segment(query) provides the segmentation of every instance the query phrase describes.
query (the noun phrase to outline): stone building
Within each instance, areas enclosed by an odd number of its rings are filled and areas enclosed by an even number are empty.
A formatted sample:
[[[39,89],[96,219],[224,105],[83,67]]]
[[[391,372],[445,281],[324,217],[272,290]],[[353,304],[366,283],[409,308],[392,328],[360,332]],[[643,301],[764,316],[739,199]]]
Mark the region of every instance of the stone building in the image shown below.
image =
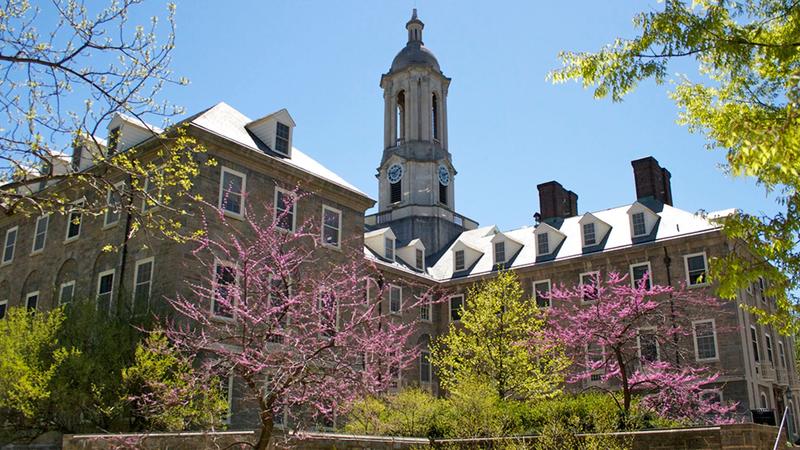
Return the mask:
[[[378,263],[390,285],[384,307],[400,320],[419,321],[417,343],[424,343],[447,330],[470,300],[464,294],[470,285],[493,276],[501,268],[516,271],[533,306],[554,307],[541,294],[557,284],[574,285],[590,283],[597,273],[626,272],[635,280],[649,273],[654,283],[677,286],[683,282],[696,289],[713,289],[704,280],[710,258],[727,254],[733,247],[714,220],[731,211],[696,215],[673,206],[669,173],[652,156],[632,162],[634,180],[630,202],[607,210],[579,213],[578,196],[554,180],[538,185],[540,207],[535,224],[516,230],[501,231],[496,226],[484,226],[456,212],[455,168],[448,144],[447,96],[451,80],[444,75],[434,54],[423,45],[423,24],[415,12],[407,24],[408,40],[379,82],[384,92],[384,145],[378,169],[378,212],[366,216],[375,201],[291,145],[295,123],[285,109],[252,121],[226,103],[220,103],[185,120],[187,132],[207,148],[207,156],[219,162],[214,166],[202,166],[193,188],[197,194],[224,207],[229,217],[275,214],[259,209],[267,202],[279,205],[282,194],[298,185],[312,194],[301,199],[292,217],[296,221],[327,216],[339,228],[335,245],[363,246],[365,257]],[[138,311],[157,308],[155,300],[182,290],[186,280],[198,281],[202,275],[192,265],[191,245],[165,241],[155,244],[143,233],[128,240],[127,215],[111,213],[96,217],[54,214],[30,218],[0,216],[0,318],[8,306],[23,305],[33,309],[46,309],[73,298],[95,298],[100,308]],[[775,306],[758,284],[740,292],[737,301],[728,303],[719,310],[699,313],[694,324],[694,364],[708,365],[724,374],[711,389],[727,400],[740,402],[740,412],[748,418],[750,409],[791,410],[791,432],[797,436],[797,406],[791,397],[799,392],[793,340],[757,323],[739,304],[757,305],[771,311]],[[156,142],[153,130],[120,115],[109,126],[116,152],[136,148],[145,159]],[[424,352],[416,365],[400,373],[398,385],[420,385],[438,393],[436,378]],[[436,285],[455,292],[447,302],[413,310],[402,308],[420,286]],[[238,398],[234,381],[230,380],[234,428],[252,425]],[[81,171],[92,168],[90,153],[84,149],[73,154],[72,166]],[[186,228],[200,228],[201,217],[195,214],[187,219]],[[116,245],[116,252],[102,251],[106,244]],[[343,254],[331,249],[331,259]]]

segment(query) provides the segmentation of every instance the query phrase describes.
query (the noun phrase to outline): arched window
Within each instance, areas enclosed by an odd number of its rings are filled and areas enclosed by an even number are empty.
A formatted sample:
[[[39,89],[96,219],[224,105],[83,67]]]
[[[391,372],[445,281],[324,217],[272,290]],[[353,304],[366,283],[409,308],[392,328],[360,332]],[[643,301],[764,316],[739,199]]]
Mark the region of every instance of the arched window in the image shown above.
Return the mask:
[[[405,94],[403,90],[397,95],[396,118],[396,144],[402,144],[405,139]]]
[[[761,395],[761,407],[765,409],[769,408],[768,399],[766,394],[762,392]]]
[[[435,92],[432,95],[431,121],[431,127],[433,139],[438,142],[440,139],[439,111],[438,98]]]

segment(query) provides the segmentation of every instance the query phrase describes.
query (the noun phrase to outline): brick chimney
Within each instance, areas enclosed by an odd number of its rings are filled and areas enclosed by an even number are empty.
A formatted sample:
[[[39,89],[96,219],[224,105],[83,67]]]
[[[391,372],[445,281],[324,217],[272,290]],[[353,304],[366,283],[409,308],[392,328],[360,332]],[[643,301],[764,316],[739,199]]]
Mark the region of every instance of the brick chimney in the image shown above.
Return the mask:
[[[555,181],[550,181],[537,186],[539,193],[540,215],[540,220],[543,221],[554,218],[566,218],[574,216],[578,214],[577,205],[578,196],[574,192],[567,190],[559,183]]]
[[[661,167],[656,159],[650,156],[630,162],[633,167],[636,190],[637,200],[642,200],[648,198],[654,199],[668,205],[672,206],[673,202],[671,190],[671,173],[666,169]]]

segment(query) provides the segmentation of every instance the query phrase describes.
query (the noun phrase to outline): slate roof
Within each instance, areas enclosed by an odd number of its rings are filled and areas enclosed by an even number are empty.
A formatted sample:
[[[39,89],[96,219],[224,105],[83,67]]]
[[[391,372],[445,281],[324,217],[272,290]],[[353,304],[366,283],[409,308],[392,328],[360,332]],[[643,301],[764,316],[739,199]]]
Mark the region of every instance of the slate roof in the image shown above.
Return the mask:
[[[280,160],[299,169],[338,185],[359,195],[370,198],[366,194],[315,160],[296,148],[292,148],[291,157],[268,155],[263,150],[265,146],[244,127],[252,120],[223,101],[189,119],[191,123],[206,130],[251,149]]]
[[[628,211],[635,203],[590,213],[612,227],[597,246],[583,248],[580,221],[583,215],[568,218],[550,225],[567,236],[565,240],[557,247],[549,257],[544,258],[536,254],[535,235],[536,227],[526,227],[503,232],[506,237],[522,244],[522,248],[514,254],[507,254],[506,268],[515,268],[578,257],[583,255],[629,247],[639,244],[665,240],[677,237],[713,231],[722,228],[714,219],[733,214],[733,209],[711,213],[704,215],[691,213],[668,205],[646,204],[659,218],[649,234],[643,237],[633,239]],[[427,271],[429,276],[436,280],[443,281],[492,272],[495,268],[492,241],[499,232],[496,226],[490,225],[462,233],[442,254],[439,258]],[[459,242],[482,253],[481,257],[462,271],[454,272],[453,249]],[[370,251],[366,250],[367,256],[375,258],[385,264],[391,264],[380,258],[376,258]]]

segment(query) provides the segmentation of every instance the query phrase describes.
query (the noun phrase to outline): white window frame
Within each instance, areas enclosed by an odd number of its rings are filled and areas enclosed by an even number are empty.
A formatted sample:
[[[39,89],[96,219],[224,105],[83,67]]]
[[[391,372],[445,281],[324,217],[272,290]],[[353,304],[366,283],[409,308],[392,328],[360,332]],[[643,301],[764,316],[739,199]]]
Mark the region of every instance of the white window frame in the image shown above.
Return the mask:
[[[583,279],[585,275],[593,276],[595,280],[599,285],[600,281],[600,271],[590,271],[579,274],[579,287],[582,293],[583,291],[583,285],[584,287]],[[588,299],[590,300],[585,299],[584,294],[581,299],[583,303],[590,303],[596,301],[596,299]]]
[[[646,326],[637,328],[637,353],[639,361],[643,360],[642,359],[642,355],[641,348],[642,350],[641,340],[641,336],[642,332],[655,331],[652,334],[654,338],[656,347],[656,358],[655,362],[661,361],[661,351],[658,340],[657,332],[657,328],[652,326]]]
[[[695,360],[698,362],[713,361],[717,361],[720,359],[719,350],[719,345],[715,319],[711,318],[712,319],[701,319],[692,321],[692,332],[695,355]],[[713,358],[700,358],[698,342],[698,337],[696,331],[696,325],[699,324],[710,323],[711,323],[713,335],[715,355]]]
[[[506,253],[506,248],[505,241],[498,241],[493,244],[493,251],[495,262],[496,265],[505,263],[508,259]],[[504,259],[500,260],[497,258],[497,249],[498,245],[502,245],[503,249],[503,258]]]
[[[787,362],[786,358],[785,347],[782,341],[779,339],[777,342],[778,346],[778,350],[779,354],[778,355],[780,366],[780,368],[787,368]]]
[[[342,214],[341,210],[332,207],[324,204],[322,206],[321,235],[322,243],[324,246],[336,249],[341,249],[342,222]],[[326,226],[325,219],[325,215],[326,211],[336,214],[338,217],[338,225],[337,230],[336,245],[325,242],[325,230]]]
[[[432,305],[430,299],[426,299],[420,303],[420,321],[427,323],[432,323],[433,319],[432,314]],[[422,312],[426,312],[425,316]]]
[[[538,301],[536,297],[537,295],[536,284],[547,283],[547,288],[548,294],[551,292],[552,286],[550,279],[543,279],[541,280],[536,280],[532,282],[532,289],[534,305],[535,303],[538,308]],[[548,308],[552,306],[552,299],[548,298],[547,301],[548,305],[543,307],[548,307]]]
[[[768,410],[770,406],[769,399],[769,398],[766,393],[762,392],[760,393],[761,407]]]
[[[536,236],[537,256],[540,256],[547,255],[551,254],[550,244],[549,233],[545,231],[546,232],[537,233]],[[541,238],[542,235],[546,236],[545,240],[547,245],[546,252],[541,252],[540,242]]]
[[[640,212],[635,212],[631,214],[631,235],[634,237],[641,237],[647,235],[647,227],[646,216],[643,211],[638,211]],[[634,218],[637,214],[642,216],[642,223],[644,228],[644,232],[639,234],[635,232],[636,230]]]
[[[275,227],[279,230],[289,232],[293,232],[296,230],[297,212],[297,203],[298,199],[293,195],[293,193],[285,189],[276,186],[274,194],[274,203],[273,212],[276,223],[275,222]],[[280,226],[278,220],[278,198],[279,194],[292,198],[292,209],[291,216],[292,220],[291,229],[287,229]]]
[[[8,300],[6,299],[2,300],[0,300],[0,306],[4,306],[6,308],[4,308],[2,317],[0,317],[0,320],[4,319],[7,316],[8,312]]]
[[[465,250],[461,249],[459,250],[454,250],[453,253],[453,268],[454,272],[462,271],[466,269],[466,257]],[[463,264],[460,268],[458,265],[458,258],[457,256],[459,252],[463,255]]]
[[[645,262],[630,264],[629,269],[629,274],[631,282],[631,286],[636,289],[637,283],[634,277],[634,268],[643,266],[647,266],[647,274],[651,290],[654,285],[652,271],[652,267],[650,261]]]
[[[389,284],[388,292],[389,294],[389,308],[390,314],[398,315],[402,314],[403,292],[403,287],[399,285],[393,284]],[[392,296],[394,291],[399,291],[399,302],[398,309],[394,310],[392,306]]]
[[[231,424],[232,410],[233,398],[234,376],[233,374],[228,374],[227,377],[227,387],[226,385],[227,393],[226,399],[227,403],[227,410],[224,418],[223,423],[230,425]]]
[[[99,306],[98,300],[100,295],[101,281],[103,277],[108,275],[112,275],[111,290],[109,293],[110,295],[108,308],[110,312],[113,301],[114,293],[114,286],[116,279],[115,269],[111,269],[98,273],[97,277],[95,295],[95,307]]]
[[[137,282],[140,268],[147,263],[151,263],[150,270],[150,277],[148,283],[148,290],[147,294],[148,302],[148,307],[151,297],[152,291],[153,279],[155,271],[154,257],[150,257],[142,259],[136,261],[135,266],[133,282],[133,287],[131,295],[131,311],[135,311],[135,307],[136,293],[138,286]]]
[[[216,314],[214,308],[216,301],[218,266],[232,268],[234,271],[234,284],[238,286],[239,280],[239,274],[238,265],[230,261],[215,259],[213,269],[212,292],[212,300],[210,303],[210,312],[213,319],[217,320],[234,321],[236,316],[234,311],[231,317]]]
[[[17,245],[19,241],[19,226],[14,226],[6,231],[5,236],[3,243],[2,254],[2,263],[0,263],[0,266],[4,266],[12,263],[14,259],[16,252]],[[6,259],[6,250],[8,246],[9,236],[13,231],[15,233],[15,237],[11,252],[11,257],[8,259]]]
[[[28,308],[28,303],[30,299],[31,298],[35,296],[37,301],[34,310],[38,310],[38,308],[40,297],[40,291],[36,291],[28,292],[25,296],[25,307]]]
[[[75,280],[71,280],[61,284],[59,288],[59,296],[58,301],[59,305],[64,304],[64,288],[70,286],[72,287],[72,297],[70,301],[74,300],[75,296],[75,288],[76,282]]]
[[[218,206],[223,212],[225,216],[237,219],[244,219],[246,208],[245,200],[246,184],[247,179],[245,174],[225,166],[221,166],[219,183]],[[224,178],[225,172],[241,178],[242,182],[240,196],[240,212],[231,211],[226,208],[223,203],[226,197],[227,192],[227,188],[224,184]]]
[[[708,286],[708,261],[707,256],[705,251],[691,254],[687,254],[683,256],[684,262],[685,278],[688,288],[696,288],[701,287]],[[690,277],[689,270],[688,262],[689,258],[695,257],[697,256],[702,256],[704,261],[705,273],[704,281],[701,283],[693,283]]]
[[[719,403],[722,404],[724,403],[723,390],[718,388],[710,388],[706,389],[702,389],[700,392],[701,396],[705,394],[716,394],[719,398]]]
[[[423,249],[416,248],[415,251],[415,267],[419,270],[424,270],[425,268],[425,253]],[[417,256],[421,254],[420,261],[417,261]],[[416,263],[421,262],[421,265]]]
[[[581,232],[583,243],[583,247],[594,246],[598,244],[597,235],[597,227],[595,222],[589,222],[581,225]],[[586,239],[587,231],[587,227],[591,225],[591,229],[593,237],[593,241],[588,243]]]
[[[462,313],[465,305],[465,294],[455,294],[448,297],[448,322],[454,323],[458,323],[462,320],[459,319],[454,321],[452,313],[453,312],[452,305],[452,300],[456,297],[460,297],[461,301],[461,305]]]
[[[384,258],[391,261],[395,261],[396,251],[396,240],[388,237],[384,236]],[[391,247],[391,255],[387,254],[387,249],[388,251]],[[387,245],[388,242],[391,242],[391,246]]]
[[[51,214],[47,213],[37,218],[36,222],[35,222],[31,248],[31,255],[35,255],[43,252],[46,246],[47,240],[47,236],[49,229]],[[44,235],[41,248],[37,249],[36,247],[36,243],[38,235],[39,223],[43,220],[48,220],[44,230]]]
[[[107,229],[116,226],[119,222],[121,218],[122,214],[122,210],[116,210],[117,218],[113,222],[109,222],[109,213],[113,211],[109,208],[112,196],[115,192],[120,194],[120,207],[123,201],[121,192],[124,188],[125,184],[124,182],[118,182],[113,185],[113,188],[108,188],[106,196],[106,210],[104,214],[103,229]]]
[[[84,206],[84,199],[73,202],[73,206],[67,213],[67,219],[65,233],[64,244],[72,242],[76,240],[80,237],[82,231],[83,225],[83,211],[75,209]],[[73,212],[79,216],[78,233],[73,236],[69,236],[71,222]]]

